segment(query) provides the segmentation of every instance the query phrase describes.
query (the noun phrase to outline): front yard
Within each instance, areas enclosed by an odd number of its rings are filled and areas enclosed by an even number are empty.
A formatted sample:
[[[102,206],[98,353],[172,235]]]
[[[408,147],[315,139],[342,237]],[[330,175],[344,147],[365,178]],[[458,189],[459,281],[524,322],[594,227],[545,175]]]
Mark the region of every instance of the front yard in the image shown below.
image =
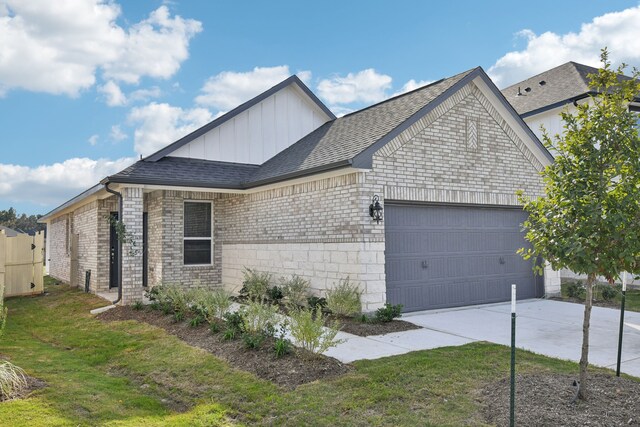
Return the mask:
[[[191,346],[163,329],[134,321],[102,321],[91,316],[88,310],[105,305],[105,301],[66,286],[47,284],[45,296],[8,300],[9,316],[6,334],[0,342],[0,354],[25,369],[31,375],[45,381],[47,385],[25,399],[0,403],[0,425],[22,426],[77,425],[141,426],[150,425],[386,425],[481,425],[501,422],[495,413],[508,410],[508,406],[497,405],[491,390],[503,389],[509,373],[509,348],[481,343],[414,353],[371,361],[356,362],[344,375],[301,385],[291,391],[233,367],[206,351]],[[524,379],[548,373],[548,377],[561,377],[578,372],[575,364],[519,351],[518,372]],[[523,423],[534,421],[525,411],[521,416]],[[615,381],[608,370],[602,377],[608,381]],[[622,385],[639,385],[634,380],[626,379]]]

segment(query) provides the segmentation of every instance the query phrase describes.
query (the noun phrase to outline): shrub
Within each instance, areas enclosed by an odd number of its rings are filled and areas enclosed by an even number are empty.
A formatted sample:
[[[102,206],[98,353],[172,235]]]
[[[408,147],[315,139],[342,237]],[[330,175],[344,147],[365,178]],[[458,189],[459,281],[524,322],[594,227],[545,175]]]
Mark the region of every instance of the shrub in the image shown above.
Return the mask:
[[[613,286],[608,285],[604,284],[606,285],[597,285],[595,290],[600,293],[601,296],[603,300],[609,301],[613,299],[617,296],[618,292],[618,290]]]
[[[206,321],[204,317],[199,314],[197,314],[189,321],[189,325],[192,327],[196,327],[200,325]]]
[[[401,317],[401,312],[403,305],[401,304],[393,305],[386,303],[384,307],[380,308],[376,311],[375,316],[376,321],[381,322],[391,322],[395,318]]]
[[[288,303],[296,307],[301,307],[306,304],[310,283],[306,280],[294,274],[290,279],[281,278],[281,284],[283,295],[287,299]]]
[[[243,286],[240,292],[240,296],[246,298],[251,301],[264,301],[267,297],[267,291],[269,290],[272,280],[271,274],[267,272],[259,272],[256,270],[245,268],[243,271]]]
[[[246,333],[242,335],[242,340],[246,348],[251,349],[255,349],[259,348],[265,339],[265,335],[261,333]]]
[[[189,310],[189,306],[191,302],[193,293],[179,286],[171,284],[169,285],[163,285],[154,286],[147,294],[152,301],[156,301],[158,302],[163,313],[170,314],[173,312],[180,312],[183,318]]]
[[[321,312],[325,309],[327,305],[327,300],[323,297],[311,296],[307,298],[307,304],[310,309],[314,311],[314,313],[319,310]]]
[[[336,316],[348,317],[357,315],[361,313],[361,294],[362,294],[357,285],[351,283],[348,277],[345,279],[340,281],[333,289],[327,290],[326,294],[327,308]]]
[[[272,302],[274,303],[278,303],[282,300],[284,296],[283,292],[281,288],[277,286],[273,286],[273,287],[268,289],[267,294],[268,299]]]
[[[211,333],[214,334],[218,334],[216,333],[220,332],[220,323],[216,322],[214,322],[209,324],[209,328]]]
[[[289,315],[291,319],[290,326],[290,332],[295,341],[304,349],[314,354],[320,354],[343,341],[335,338],[338,332],[338,325],[337,323],[325,328],[323,317],[319,315],[315,316],[311,310],[303,309],[298,309],[290,311]]]
[[[134,310],[139,311],[144,309],[144,305],[143,302],[138,300],[134,302],[132,307],[133,309]]]
[[[226,324],[227,330],[232,330],[236,332],[241,333],[242,331],[244,320],[243,316],[241,312],[235,312],[231,313],[225,313],[223,317]]]
[[[571,282],[567,285],[566,289],[568,297],[575,298],[583,298],[585,297],[585,293],[586,291],[583,285],[579,282]]]
[[[292,345],[290,340],[286,338],[286,328],[289,323],[285,321],[280,324],[279,332],[274,342],[274,347],[273,347],[276,358],[280,358],[291,352],[291,345]]]
[[[218,319],[222,319],[231,306],[232,302],[231,298],[232,293],[224,289],[220,288],[212,290],[200,288],[194,291],[193,297],[192,310],[209,323],[213,323]]]
[[[251,302],[245,307],[241,311],[243,319],[242,326],[242,332],[248,334],[256,335],[257,334],[261,334],[265,336],[272,336],[278,319],[278,307],[258,302]]]

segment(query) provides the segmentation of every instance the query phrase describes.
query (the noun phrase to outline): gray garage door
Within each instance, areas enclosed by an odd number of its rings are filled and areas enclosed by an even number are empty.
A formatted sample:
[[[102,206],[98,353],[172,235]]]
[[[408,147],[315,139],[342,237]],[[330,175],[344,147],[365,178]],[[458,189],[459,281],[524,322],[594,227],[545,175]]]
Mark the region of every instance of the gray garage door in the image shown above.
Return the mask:
[[[519,209],[447,206],[397,205],[386,203],[385,210],[386,265],[387,300],[392,304],[404,304],[404,311],[411,311],[505,301],[510,300],[510,284],[517,283],[517,299],[541,297],[543,286],[542,278],[533,274],[531,261],[525,261],[516,253],[517,249],[529,246],[519,228],[527,215]]]

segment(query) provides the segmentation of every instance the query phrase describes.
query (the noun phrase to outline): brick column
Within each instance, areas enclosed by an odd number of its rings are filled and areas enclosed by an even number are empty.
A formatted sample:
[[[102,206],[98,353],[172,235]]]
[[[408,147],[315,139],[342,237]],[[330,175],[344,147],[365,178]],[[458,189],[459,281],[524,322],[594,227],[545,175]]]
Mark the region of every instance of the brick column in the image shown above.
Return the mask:
[[[142,299],[143,295],[142,277],[143,269],[143,252],[142,248],[143,222],[143,192],[142,188],[125,188],[121,191],[123,199],[123,206],[122,219],[126,229],[126,234],[127,240],[123,245],[122,252],[122,304],[129,304]]]

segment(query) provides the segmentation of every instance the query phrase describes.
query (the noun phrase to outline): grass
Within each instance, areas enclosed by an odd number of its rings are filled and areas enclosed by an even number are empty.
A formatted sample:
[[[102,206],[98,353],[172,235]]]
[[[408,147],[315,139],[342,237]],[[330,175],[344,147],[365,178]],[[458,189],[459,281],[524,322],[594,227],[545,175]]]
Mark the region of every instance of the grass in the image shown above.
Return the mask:
[[[625,310],[640,312],[640,289],[631,289],[627,288],[625,299]],[[568,282],[561,284],[561,295],[564,299],[568,298],[567,287],[570,283]],[[619,305],[621,301],[621,293],[618,293],[614,300]],[[601,299],[598,295],[593,296],[597,299]]]
[[[100,299],[63,285],[53,285],[47,282],[45,296],[8,300],[9,314],[6,336],[0,342],[0,353],[32,375],[46,381],[48,386],[33,393],[29,399],[0,403],[0,425],[23,426],[99,425],[116,426],[184,426],[269,425],[337,425],[360,426],[395,425],[482,425],[478,391],[488,383],[507,376],[509,371],[509,348],[483,343],[418,352],[372,361],[357,362],[353,372],[336,379],[306,384],[291,392],[287,392],[268,382],[232,368],[224,362],[205,352],[191,347],[160,329],[133,321],[104,323],[89,316],[89,310],[105,304]],[[523,351],[518,353],[518,371],[578,372],[575,364],[548,358]]]

